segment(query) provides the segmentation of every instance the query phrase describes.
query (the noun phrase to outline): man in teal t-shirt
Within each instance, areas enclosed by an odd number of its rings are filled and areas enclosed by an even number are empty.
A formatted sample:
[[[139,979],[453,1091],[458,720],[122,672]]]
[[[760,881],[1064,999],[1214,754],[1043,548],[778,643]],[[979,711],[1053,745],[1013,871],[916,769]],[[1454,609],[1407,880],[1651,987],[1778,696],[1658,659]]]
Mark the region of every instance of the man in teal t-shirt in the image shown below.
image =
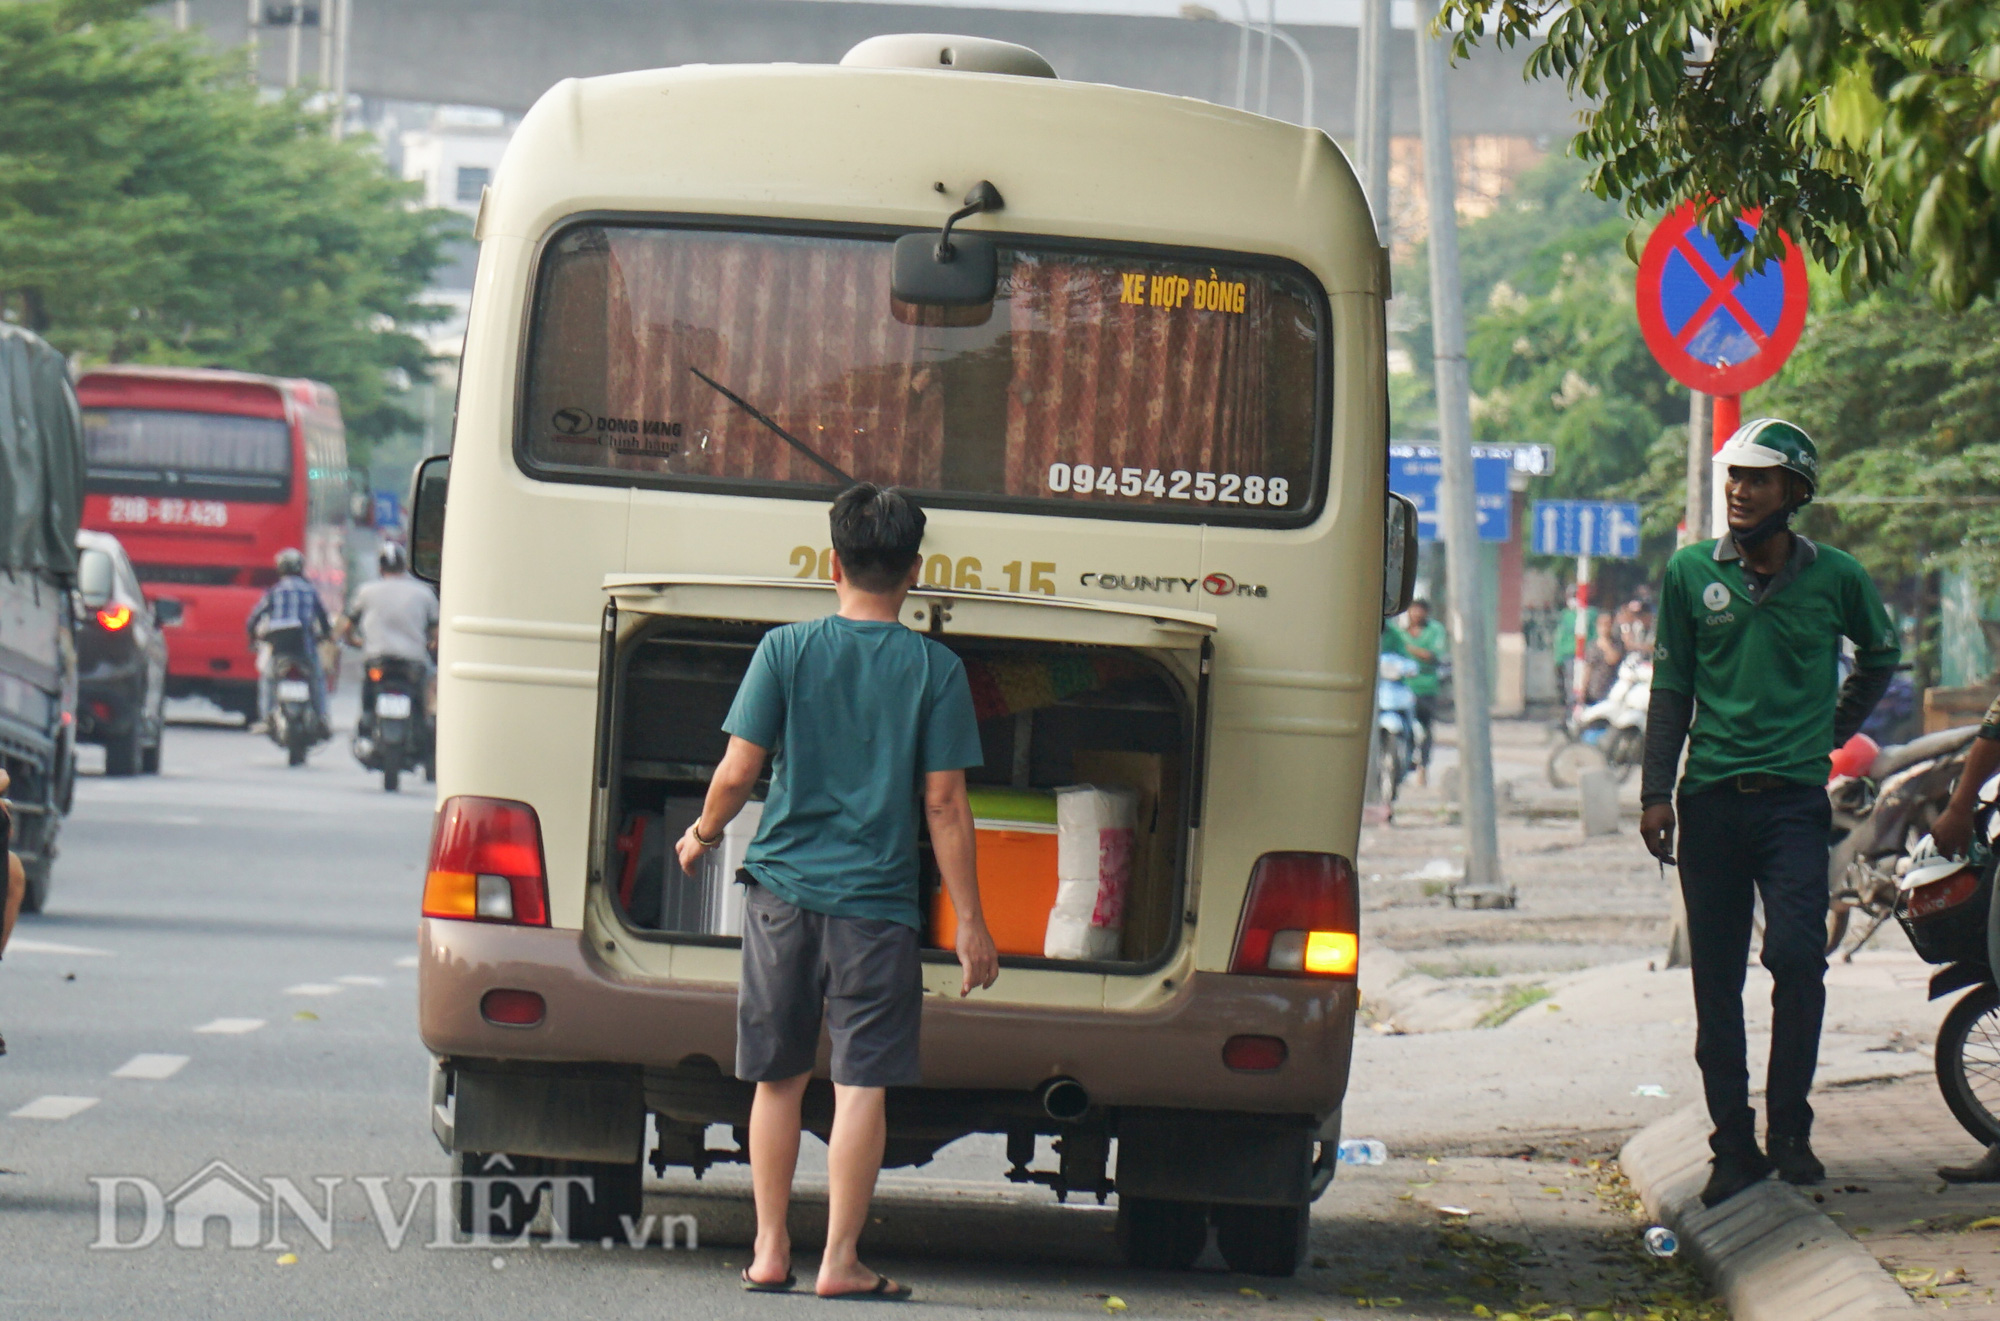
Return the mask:
[[[1777,1171],[1788,1183],[1816,1185],[1825,1173],[1808,1140],[1814,1113],[1808,1101],[1824,1009],[1830,752],[1859,729],[1888,685],[1900,656],[1898,636],[1868,575],[1853,557],[1790,532],[1789,519],[1815,492],[1819,462],[1810,438],[1790,423],[1760,418],[1737,431],[1713,457],[1728,500],[1728,535],[1681,549],[1669,562],[1660,603],[1643,768],[1641,835],[1648,850],[1670,864],[1677,824],[1697,1027],[1696,1057],[1712,1122],[1713,1171],[1700,1197],[1711,1207]],[[1772,1034],[1766,1086],[1767,1146],[1759,1149],[1749,1096],[1742,994],[1757,895],[1766,919],[1760,959],[1772,975]],[[1856,668],[1843,686],[1837,669],[1843,635],[1855,645]],[[1684,738],[1690,745],[1676,796],[1674,782]]]
[[[859,483],[840,494],[830,511],[838,613],[766,633],[752,659],[723,729],[731,736],[700,815],[676,847],[689,874],[748,799],[773,748],[770,787],[758,831],[748,851],[735,1074],[755,1084],[749,1143],[758,1226],[753,1260],[741,1273],[745,1289],[769,1293],[793,1287],[787,1216],[800,1136],[802,1099],[812,1074],[823,1019],[831,1039],[835,1116],[828,1148],[829,1218],[815,1292],[824,1297],[909,1297],[909,1290],[859,1263],[858,1243],[884,1150],[887,1087],[919,1083],[920,974],[916,789],[919,784],[939,875],[956,909],[963,996],[995,982],[998,958],[981,910],[965,770],[984,762],[969,684],[955,653],[900,623],[901,607],[919,572],[925,515],[904,493]]]
[[[1408,657],[1417,663],[1417,673],[1404,680],[1414,700],[1416,717],[1421,731],[1416,752],[1416,766],[1420,771],[1427,771],[1433,740],[1433,731],[1441,685],[1440,664],[1448,654],[1448,636],[1443,626],[1431,618],[1429,601],[1416,598],[1408,607],[1403,625],[1392,624],[1384,631],[1384,651]]]

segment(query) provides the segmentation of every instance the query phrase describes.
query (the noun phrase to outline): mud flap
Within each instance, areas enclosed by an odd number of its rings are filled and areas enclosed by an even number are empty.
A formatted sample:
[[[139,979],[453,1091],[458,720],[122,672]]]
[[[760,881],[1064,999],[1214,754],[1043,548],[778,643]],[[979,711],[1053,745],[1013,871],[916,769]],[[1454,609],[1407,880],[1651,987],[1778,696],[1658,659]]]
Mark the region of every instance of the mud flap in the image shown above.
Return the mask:
[[[1261,1115],[1139,1108],[1121,1110],[1117,1130],[1119,1145],[1116,1185],[1119,1195],[1177,1201],[1254,1205],[1301,1205],[1314,1196],[1315,1166],[1312,1150],[1316,1128],[1309,1116]]]
[[[577,1076],[475,1069],[459,1064],[440,1071],[433,1084],[433,1132],[452,1151],[492,1152],[604,1163],[636,1163],[641,1157],[646,1131],[646,1111],[639,1076]],[[448,1089],[449,1101],[439,1098],[440,1089]]]

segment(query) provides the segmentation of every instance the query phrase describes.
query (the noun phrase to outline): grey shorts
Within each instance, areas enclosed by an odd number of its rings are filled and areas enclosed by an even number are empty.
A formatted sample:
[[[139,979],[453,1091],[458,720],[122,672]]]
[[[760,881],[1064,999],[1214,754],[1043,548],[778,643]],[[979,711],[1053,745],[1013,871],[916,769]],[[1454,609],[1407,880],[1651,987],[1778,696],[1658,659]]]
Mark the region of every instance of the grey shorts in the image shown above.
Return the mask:
[[[761,885],[746,886],[742,970],[738,1002],[735,1076],[746,1081],[781,1081],[813,1070],[823,1014],[832,1043],[831,1076],[836,1084],[869,1087],[909,1086],[920,1082],[919,1039],[922,987],[916,930],[889,920],[838,917],[798,908]]]

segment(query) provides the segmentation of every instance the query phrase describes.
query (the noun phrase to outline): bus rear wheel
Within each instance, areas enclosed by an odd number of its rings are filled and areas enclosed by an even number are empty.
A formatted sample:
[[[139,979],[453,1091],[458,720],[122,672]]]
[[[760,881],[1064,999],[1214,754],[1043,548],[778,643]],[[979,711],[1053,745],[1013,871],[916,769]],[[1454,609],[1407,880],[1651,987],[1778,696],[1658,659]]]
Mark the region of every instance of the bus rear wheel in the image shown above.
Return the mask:
[[[1293,1276],[1305,1259],[1310,1221],[1310,1204],[1291,1205],[1218,1205],[1214,1211],[1218,1248],[1230,1269],[1238,1273],[1274,1277]]]
[[[454,1153],[454,1207],[456,1228],[465,1235],[496,1240],[513,1240],[525,1233],[537,1214],[542,1194],[542,1162],[535,1158],[493,1153]]]
[[[1119,1195],[1116,1234],[1125,1262],[1135,1268],[1161,1270],[1185,1270],[1191,1267],[1206,1245],[1208,1234],[1208,1207],[1201,1203]]]

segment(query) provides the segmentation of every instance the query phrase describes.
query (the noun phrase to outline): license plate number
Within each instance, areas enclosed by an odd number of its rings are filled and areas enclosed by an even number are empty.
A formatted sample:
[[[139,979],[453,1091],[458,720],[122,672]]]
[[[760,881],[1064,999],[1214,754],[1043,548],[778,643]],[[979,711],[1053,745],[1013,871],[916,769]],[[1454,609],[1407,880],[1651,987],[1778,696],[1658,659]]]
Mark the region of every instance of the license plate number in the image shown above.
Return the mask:
[[[305,702],[310,700],[310,690],[308,682],[299,680],[281,680],[277,686],[278,700],[285,702]]]
[[[401,719],[409,717],[412,709],[412,702],[409,695],[397,693],[383,693],[377,696],[376,710],[377,715],[384,718]]]

